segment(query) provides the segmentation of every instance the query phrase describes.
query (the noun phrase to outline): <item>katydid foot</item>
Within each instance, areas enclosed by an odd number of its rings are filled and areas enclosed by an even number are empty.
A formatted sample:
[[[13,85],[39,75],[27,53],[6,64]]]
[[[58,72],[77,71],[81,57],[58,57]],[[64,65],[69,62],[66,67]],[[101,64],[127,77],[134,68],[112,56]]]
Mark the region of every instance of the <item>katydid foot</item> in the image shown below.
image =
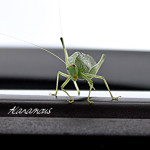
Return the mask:
[[[54,94],[50,93],[48,94],[51,96],[56,96],[57,98],[57,93]],[[72,100],[66,100],[70,103],[73,103],[74,102],[73,98]]]
[[[112,97],[112,102],[113,100],[118,101],[118,99],[122,96],[117,96],[119,97]]]
[[[91,103],[92,105],[93,101],[90,101],[89,98],[87,100],[90,105]]]
[[[71,105],[74,101],[75,100],[67,100]]]
[[[56,96],[57,98],[57,93],[54,94],[50,93],[48,94],[51,96]]]

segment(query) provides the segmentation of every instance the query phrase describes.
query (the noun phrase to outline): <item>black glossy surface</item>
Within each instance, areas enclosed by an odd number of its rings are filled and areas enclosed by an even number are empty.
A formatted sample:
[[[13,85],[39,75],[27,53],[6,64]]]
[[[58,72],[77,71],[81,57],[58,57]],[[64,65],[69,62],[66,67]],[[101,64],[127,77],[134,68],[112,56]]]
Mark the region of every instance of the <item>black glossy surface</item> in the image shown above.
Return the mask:
[[[113,142],[111,141],[117,142],[120,137],[150,137],[150,99],[134,99],[122,98],[118,101],[113,101],[109,98],[104,98],[100,97],[94,98],[95,97],[90,98],[95,102],[91,105],[87,102],[85,97],[74,97],[76,101],[72,104],[70,104],[66,101],[67,97],[57,97],[57,98],[50,96],[34,96],[6,95],[0,95],[0,134],[3,139],[3,135],[8,135],[14,138],[12,135],[30,135],[32,139],[32,135],[48,136],[47,138],[57,136],[77,136],[100,137],[101,141],[100,143],[106,146],[108,141]],[[24,109],[36,108],[41,109],[45,108],[47,109],[52,108],[51,113],[47,115],[43,114],[13,114],[8,114],[9,110],[15,106]],[[118,137],[116,141],[114,137]],[[116,147],[115,145],[112,146]]]
[[[112,101],[111,98],[103,97],[91,97],[91,100],[95,103],[91,104],[90,105],[87,101],[87,97],[74,97],[75,101],[74,103],[70,104],[66,101],[69,97],[62,97],[42,96],[29,96],[21,95],[23,96],[15,95],[0,95],[0,116],[9,117],[48,117],[73,118],[129,118],[146,119],[150,119],[150,99],[126,98],[120,98],[119,101]],[[35,108],[42,109],[48,109],[52,108],[51,113],[49,114],[32,114],[34,113],[28,114],[23,113],[19,114],[20,113],[12,114],[8,114],[9,110],[13,108],[15,106],[19,108],[29,110],[30,108],[35,109]]]

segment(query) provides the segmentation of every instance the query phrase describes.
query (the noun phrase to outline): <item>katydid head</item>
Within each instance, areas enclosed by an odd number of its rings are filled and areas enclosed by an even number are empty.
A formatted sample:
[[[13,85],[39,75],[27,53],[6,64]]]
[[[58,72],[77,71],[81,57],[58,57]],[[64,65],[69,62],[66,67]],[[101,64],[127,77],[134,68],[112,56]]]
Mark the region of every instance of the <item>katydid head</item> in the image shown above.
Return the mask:
[[[73,80],[76,81],[78,77],[78,67],[74,64],[69,64],[67,67],[67,72],[71,75]]]

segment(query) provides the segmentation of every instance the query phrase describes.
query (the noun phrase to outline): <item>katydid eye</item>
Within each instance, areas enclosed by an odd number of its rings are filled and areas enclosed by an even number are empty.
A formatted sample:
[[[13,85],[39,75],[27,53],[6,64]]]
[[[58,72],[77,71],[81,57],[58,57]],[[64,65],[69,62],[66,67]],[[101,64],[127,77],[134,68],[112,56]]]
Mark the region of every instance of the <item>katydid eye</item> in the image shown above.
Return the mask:
[[[73,67],[75,67],[75,64],[72,64]]]

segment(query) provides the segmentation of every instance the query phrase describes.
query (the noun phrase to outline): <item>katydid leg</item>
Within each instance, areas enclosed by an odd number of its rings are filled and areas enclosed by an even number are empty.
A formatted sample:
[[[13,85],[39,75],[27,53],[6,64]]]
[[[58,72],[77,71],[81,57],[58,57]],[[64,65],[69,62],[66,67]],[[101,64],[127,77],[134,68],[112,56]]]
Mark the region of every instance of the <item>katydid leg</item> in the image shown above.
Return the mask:
[[[80,91],[78,86],[76,82],[77,81],[73,81],[74,84],[76,89],[78,92],[78,97],[80,95]]]
[[[87,101],[90,103],[92,103],[94,102],[89,100],[91,91],[93,87],[93,81],[85,75],[82,73],[81,72],[83,79],[84,77],[85,81],[86,79],[90,87],[89,93]]]
[[[61,86],[61,90],[65,92],[67,94],[71,100],[68,100],[69,103],[73,103],[74,101],[74,100],[67,92],[64,88],[68,83],[70,81],[71,77],[70,75]]]
[[[115,97],[114,98],[111,92],[108,84],[106,80],[103,76],[101,76],[90,74],[86,74],[87,76],[91,78],[95,78],[102,79],[104,82],[109,92],[112,99],[113,100],[119,100],[117,99],[121,96]]]
[[[59,71],[57,74],[56,89],[56,90],[55,94],[51,94],[51,93],[48,95],[57,96],[58,88],[59,79],[59,75],[60,75],[67,78],[70,76],[64,73]]]
[[[93,90],[97,90],[93,87],[92,88]],[[90,87],[90,83],[88,81],[88,83]]]

